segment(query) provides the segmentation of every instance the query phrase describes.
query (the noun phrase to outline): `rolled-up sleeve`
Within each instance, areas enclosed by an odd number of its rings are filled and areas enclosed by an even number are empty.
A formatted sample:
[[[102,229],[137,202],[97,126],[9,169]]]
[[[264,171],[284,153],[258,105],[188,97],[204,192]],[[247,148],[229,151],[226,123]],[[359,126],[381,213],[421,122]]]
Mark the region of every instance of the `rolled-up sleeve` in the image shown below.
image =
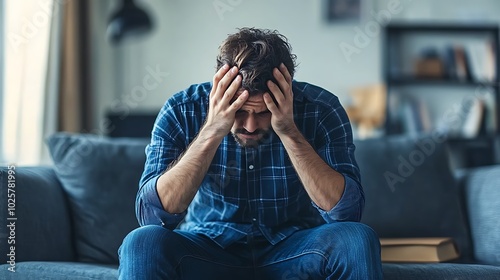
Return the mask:
[[[183,219],[186,213],[172,214],[164,210],[156,189],[156,183],[160,175],[157,175],[145,183],[140,189],[136,199],[136,213],[140,226],[155,224],[156,225],[161,225],[170,229],[175,228]]]
[[[353,143],[351,126],[347,114],[336,98],[336,103],[332,104],[333,109],[328,110],[322,118],[318,125],[316,139],[320,139],[315,142],[319,156],[333,169],[343,175],[344,179],[344,190],[340,199],[332,209],[322,209],[313,202],[312,203],[327,223],[342,221],[360,221],[364,207],[365,200],[360,177],[360,171],[354,156],[355,146]]]
[[[313,206],[318,210],[320,214],[327,223],[330,223],[342,221],[354,221],[358,222],[361,218],[364,205],[364,196],[358,183],[354,180],[348,176],[344,176],[345,180],[345,188],[340,200],[338,202],[332,209],[327,211],[322,209],[318,206],[312,201]]]
[[[185,212],[176,214],[168,213],[163,207],[156,188],[158,178],[163,174],[170,164],[180,156],[185,144],[177,139],[183,139],[184,135],[178,120],[171,107],[167,102],[160,112],[155,122],[152,133],[151,142],[146,148],[146,160],[144,170],[139,185],[139,189],[136,199],[136,216],[140,225],[161,225],[165,227],[173,229],[181,222],[185,215]]]

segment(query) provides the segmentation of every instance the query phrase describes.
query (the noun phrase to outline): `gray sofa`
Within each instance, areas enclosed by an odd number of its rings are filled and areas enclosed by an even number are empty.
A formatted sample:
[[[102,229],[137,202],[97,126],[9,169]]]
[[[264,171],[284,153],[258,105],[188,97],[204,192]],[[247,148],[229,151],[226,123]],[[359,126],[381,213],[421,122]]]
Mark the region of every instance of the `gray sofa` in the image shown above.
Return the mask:
[[[15,196],[14,215],[8,217],[8,167],[1,167],[0,172],[1,187],[0,193],[2,225],[0,229],[0,279],[117,279],[118,249],[124,236],[138,225],[134,213],[135,195],[145,159],[144,148],[148,141],[144,139],[114,139],[88,135],[57,134],[46,140],[55,166],[15,167],[15,178],[10,177]],[[383,264],[385,279],[500,279],[500,191],[500,165],[450,172],[447,143],[433,136],[422,136],[418,138],[395,137],[357,141],[357,158],[361,171],[366,200],[363,222],[373,227],[381,237],[452,236],[461,250],[461,259],[452,262],[433,264]],[[15,220],[15,228],[10,229],[4,225]],[[7,221],[5,217],[18,218]],[[7,244],[14,238],[15,244]]]

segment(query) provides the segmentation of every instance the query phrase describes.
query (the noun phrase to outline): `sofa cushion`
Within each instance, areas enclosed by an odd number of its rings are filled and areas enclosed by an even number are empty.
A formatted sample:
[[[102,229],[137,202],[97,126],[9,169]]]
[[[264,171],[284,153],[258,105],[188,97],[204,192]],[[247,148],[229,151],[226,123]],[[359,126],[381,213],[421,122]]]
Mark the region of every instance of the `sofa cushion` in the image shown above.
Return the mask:
[[[44,262],[35,261],[31,262],[21,262],[16,264],[16,272],[11,272],[6,269],[6,265],[0,265],[0,279],[45,279],[56,280],[60,279],[83,280],[95,279],[104,280],[114,280],[118,279],[118,274],[117,265],[106,265],[70,262]]]
[[[11,189],[16,192],[10,192],[11,199],[15,199],[14,204],[14,216],[9,216],[7,207],[9,167],[0,167],[0,216],[3,224],[5,217],[17,218],[18,220],[6,221],[15,223],[11,231],[4,223],[0,228],[0,263],[4,264],[11,259],[10,246],[15,246],[14,257],[16,262],[35,260],[52,261],[73,261],[75,257],[73,246],[70,216],[68,212],[68,201],[61,185],[52,167],[19,167],[9,169],[14,172]],[[8,237],[12,237],[9,244]]]
[[[425,135],[420,137],[396,136],[360,141],[356,141],[356,158],[360,168],[362,184],[364,189],[366,202],[362,221],[370,226],[382,237],[453,237],[461,252],[463,261],[470,261],[470,237],[459,198],[459,189],[449,168],[447,150],[442,138],[431,135]]]
[[[500,215],[500,165],[484,167],[469,170],[468,175],[465,179],[465,197],[467,205],[469,222],[471,226],[471,231],[473,243],[473,250],[475,259],[482,263],[500,265],[500,225],[499,221]]]
[[[500,279],[500,267],[497,266],[487,265],[463,264],[449,263],[415,264],[406,264],[382,263],[384,280],[426,280],[430,279],[435,280],[448,280],[470,279],[493,280]]]
[[[135,216],[134,205],[140,177],[144,167],[145,157],[144,149],[148,141],[143,139],[114,139],[91,135],[75,135],[62,133],[51,136],[47,141],[50,153],[54,161],[56,173],[69,199],[75,235],[75,244],[76,254],[79,261],[103,263],[118,263],[117,251],[124,237],[132,230],[138,226]]]

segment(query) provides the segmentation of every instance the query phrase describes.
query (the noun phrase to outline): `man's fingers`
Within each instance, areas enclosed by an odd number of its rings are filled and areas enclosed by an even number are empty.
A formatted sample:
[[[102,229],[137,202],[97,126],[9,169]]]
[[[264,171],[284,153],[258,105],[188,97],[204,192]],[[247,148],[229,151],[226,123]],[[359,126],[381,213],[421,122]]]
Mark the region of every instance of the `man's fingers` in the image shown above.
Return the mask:
[[[242,78],[239,74],[231,83],[229,87],[227,89],[222,97],[223,102],[229,103],[233,98],[235,94],[241,86]]]
[[[271,81],[267,81],[268,87],[271,92],[276,100],[278,104],[275,105],[279,106],[285,102],[285,97],[283,93],[279,87],[274,83]]]
[[[273,70],[273,74],[276,79],[283,94],[286,100],[289,96],[285,93],[288,93],[290,89],[290,86],[286,79],[280,71],[276,68]]]
[[[229,86],[236,75],[237,75],[238,69],[236,66],[234,66],[227,72],[219,82],[217,88],[218,91],[224,93]]]
[[[238,70],[236,66],[232,67],[230,70],[228,65],[224,67],[222,67],[221,68],[216,74],[214,77],[214,81],[213,86],[211,93],[212,96],[213,94],[213,98],[221,99],[223,97],[224,93],[231,82],[237,74]],[[222,69],[224,68],[226,67],[226,70]]]
[[[238,96],[238,97],[231,105],[231,111],[235,112],[241,108],[248,98],[249,96],[249,94],[247,90],[244,90],[242,94]]]
[[[288,84],[290,84],[292,83],[292,79],[291,75],[288,70],[286,66],[282,63],[281,63],[279,67],[281,73],[282,73],[286,80]]]
[[[225,64],[217,71],[213,78],[213,87],[216,88],[220,80],[222,79],[229,69],[229,65],[227,64]]]
[[[264,100],[265,103],[267,107],[271,113],[271,114],[276,115],[279,113],[279,108],[278,110],[277,106],[273,100],[269,93],[265,92],[263,96]]]

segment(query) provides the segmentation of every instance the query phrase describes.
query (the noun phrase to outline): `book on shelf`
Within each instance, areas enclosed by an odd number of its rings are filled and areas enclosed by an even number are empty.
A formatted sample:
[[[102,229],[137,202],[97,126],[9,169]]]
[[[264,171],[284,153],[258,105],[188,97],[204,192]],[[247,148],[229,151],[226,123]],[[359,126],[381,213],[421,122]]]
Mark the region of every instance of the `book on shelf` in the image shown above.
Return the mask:
[[[450,80],[458,80],[457,65],[456,67],[455,51],[454,47],[450,45],[445,48],[443,61],[445,66],[447,77]]]
[[[458,250],[452,238],[448,237],[432,237],[430,238],[380,238],[381,248],[381,257],[383,262],[406,262],[429,263],[443,262],[457,259],[460,255]]]
[[[492,42],[486,40],[484,41],[472,41],[462,45],[447,45],[443,53],[443,59],[446,71],[445,70],[447,78],[451,80],[482,82],[494,82],[495,80],[497,70],[495,66],[496,56],[496,52]]]
[[[402,126],[405,133],[411,135],[415,135],[419,133],[420,124],[419,122],[419,118],[416,117],[417,113],[414,100],[405,100],[400,108],[402,117]]]
[[[432,124],[430,117],[428,108],[426,103],[419,99],[408,95],[401,97],[397,104],[392,108],[398,108],[401,125],[403,132],[410,135],[416,135],[423,132],[427,133],[433,129]]]
[[[476,41],[475,42],[471,42],[466,45],[465,48],[467,52],[470,66],[470,70],[472,79],[477,82],[494,82],[496,73],[495,64],[495,53],[493,43],[486,41],[482,42]]]
[[[486,134],[495,134],[499,132],[498,128],[497,117],[498,111],[499,109],[496,104],[496,99],[495,94],[493,89],[490,88],[483,91],[482,98],[483,103],[484,107],[484,114],[483,112],[484,123],[483,123]]]
[[[466,81],[471,80],[469,57],[464,47],[459,45],[455,46],[454,47],[454,52],[456,76],[458,80],[462,81]]]
[[[485,121],[485,106],[483,100],[476,98],[470,98],[462,102],[462,109],[464,114],[462,126],[461,136],[465,138],[473,138],[479,135],[481,129],[484,125]]]

